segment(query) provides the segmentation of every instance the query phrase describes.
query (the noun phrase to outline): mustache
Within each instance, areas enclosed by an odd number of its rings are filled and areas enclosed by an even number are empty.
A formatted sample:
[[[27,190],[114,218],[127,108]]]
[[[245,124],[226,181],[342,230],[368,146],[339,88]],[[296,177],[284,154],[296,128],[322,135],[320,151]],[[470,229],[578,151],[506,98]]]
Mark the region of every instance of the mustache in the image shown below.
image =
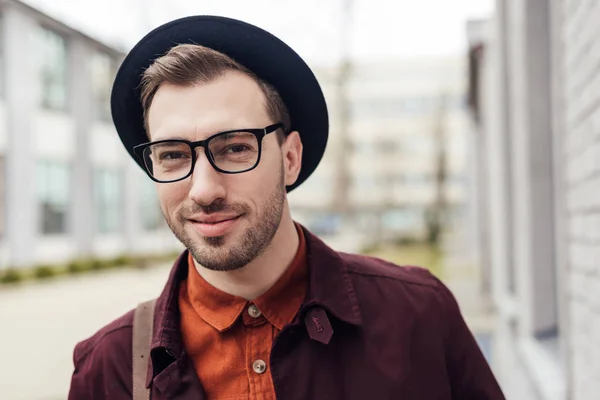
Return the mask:
[[[210,214],[221,212],[229,212],[233,213],[240,214],[248,213],[250,209],[247,205],[240,203],[234,203],[228,204],[223,200],[214,200],[211,204],[203,205],[193,202],[190,204],[183,207],[180,211],[179,215],[184,218],[186,216],[198,214],[200,213],[209,215]]]

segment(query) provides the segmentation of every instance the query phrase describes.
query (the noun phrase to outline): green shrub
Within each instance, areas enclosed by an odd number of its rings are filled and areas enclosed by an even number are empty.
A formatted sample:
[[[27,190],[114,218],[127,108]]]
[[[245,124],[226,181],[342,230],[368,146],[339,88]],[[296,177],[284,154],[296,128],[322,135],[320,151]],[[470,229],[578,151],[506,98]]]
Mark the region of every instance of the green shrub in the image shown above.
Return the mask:
[[[123,254],[110,259],[94,258],[86,258],[74,259],[63,266],[53,265],[41,265],[28,269],[9,268],[4,270],[0,270],[0,284],[8,284],[15,283],[31,279],[46,279],[67,273],[70,274],[80,274],[91,271],[97,271],[121,267],[132,267],[142,269],[148,268],[157,263],[173,262],[181,254],[180,250],[167,253],[149,254],[134,256]]]
[[[9,268],[4,271],[0,273],[0,284],[9,284],[21,282],[24,278],[23,273],[20,271],[16,269],[12,268]]]
[[[57,268],[49,265],[43,265],[36,267],[34,270],[34,277],[40,279],[45,279],[50,278],[55,276],[59,273],[58,272]]]
[[[370,255],[374,253],[378,252],[381,246],[378,243],[374,243],[363,247],[360,253],[366,255]]]
[[[129,256],[125,255],[121,255],[111,260],[112,265],[116,267],[118,267],[130,265],[133,263],[133,258]]]
[[[148,256],[136,256],[134,260],[133,264],[136,268],[143,269],[149,267],[152,262],[151,258]]]
[[[109,261],[104,259],[99,259],[95,258],[90,261],[90,266],[92,270],[103,270],[107,269],[111,267],[111,265]]]
[[[76,274],[81,273],[87,271],[91,269],[91,264],[89,261],[85,260],[72,260],[67,266],[67,272],[72,274]]]
[[[169,261],[173,262],[180,256],[182,252],[180,251],[175,251],[165,255],[164,260],[165,261]]]
[[[399,237],[394,240],[394,244],[398,246],[408,246],[420,244],[422,243],[422,241],[415,237],[407,236],[401,236],[403,237]]]

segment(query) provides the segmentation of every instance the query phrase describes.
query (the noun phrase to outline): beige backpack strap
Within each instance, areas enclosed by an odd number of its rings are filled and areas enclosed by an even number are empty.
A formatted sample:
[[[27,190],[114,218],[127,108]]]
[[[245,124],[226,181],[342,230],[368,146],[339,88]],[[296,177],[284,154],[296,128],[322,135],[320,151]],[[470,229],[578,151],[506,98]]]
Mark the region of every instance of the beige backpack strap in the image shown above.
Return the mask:
[[[138,304],[134,314],[132,345],[133,365],[133,384],[132,388],[133,396],[133,400],[150,400],[150,390],[145,387],[147,372],[153,329],[154,311],[156,299]]]

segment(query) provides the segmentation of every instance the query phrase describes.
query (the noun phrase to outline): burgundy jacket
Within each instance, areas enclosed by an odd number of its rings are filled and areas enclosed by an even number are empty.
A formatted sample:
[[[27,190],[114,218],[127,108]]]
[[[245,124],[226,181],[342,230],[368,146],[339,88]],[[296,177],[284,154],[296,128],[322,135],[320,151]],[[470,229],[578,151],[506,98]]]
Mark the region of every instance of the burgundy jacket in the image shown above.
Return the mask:
[[[465,323],[452,293],[427,270],[415,267],[400,267],[379,259],[336,252],[306,230],[310,282],[306,298],[294,322],[284,328],[273,343],[269,367],[278,400],[372,400],[395,399],[436,400],[454,399],[493,400],[505,399],[475,340]],[[186,251],[176,261],[164,290],[157,301],[151,354],[146,383],[152,387],[152,400],[201,400],[206,398],[192,362],[182,345],[179,328],[178,285],[188,272]],[[74,368],[68,400],[131,400],[132,378],[132,310],[103,328],[90,338],[77,344],[74,351]]]

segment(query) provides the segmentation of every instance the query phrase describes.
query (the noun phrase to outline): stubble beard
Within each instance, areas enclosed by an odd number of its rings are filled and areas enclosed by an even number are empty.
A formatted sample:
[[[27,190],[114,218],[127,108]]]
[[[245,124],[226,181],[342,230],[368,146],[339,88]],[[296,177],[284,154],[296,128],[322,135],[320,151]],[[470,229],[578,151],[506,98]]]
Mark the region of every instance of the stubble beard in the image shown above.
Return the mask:
[[[231,271],[239,269],[248,264],[256,258],[269,246],[279,227],[283,213],[285,198],[285,186],[282,167],[278,183],[264,202],[262,209],[257,210],[258,214],[253,215],[247,205],[242,203],[226,204],[222,201],[217,201],[207,206],[202,206],[196,203],[187,207],[182,207],[177,213],[174,221],[165,215],[167,223],[177,238],[190,252],[194,258],[201,266],[214,271]],[[229,244],[227,236],[208,237],[194,238],[187,232],[185,227],[190,224],[187,217],[201,211],[208,214],[223,211],[233,211],[237,214],[245,214],[242,218],[246,218],[250,222],[250,226],[243,232],[239,240]]]

